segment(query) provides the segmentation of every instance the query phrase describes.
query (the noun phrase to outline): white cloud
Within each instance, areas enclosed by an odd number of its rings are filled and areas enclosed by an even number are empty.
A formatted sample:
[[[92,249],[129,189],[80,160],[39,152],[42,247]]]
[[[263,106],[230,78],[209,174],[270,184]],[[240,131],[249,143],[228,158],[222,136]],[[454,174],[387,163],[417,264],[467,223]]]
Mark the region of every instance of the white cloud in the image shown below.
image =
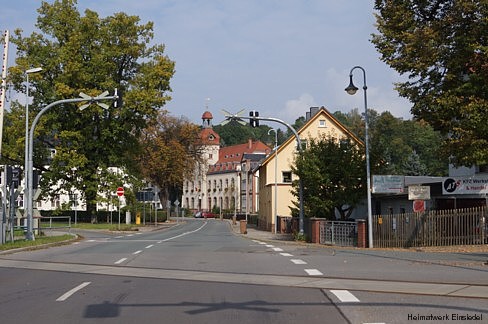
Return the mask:
[[[284,111],[281,111],[280,114],[284,120],[290,123],[294,123],[296,119],[302,116],[305,116],[306,112],[311,108],[309,107],[318,106],[311,94],[306,93],[302,93],[297,99],[291,99],[286,102],[285,105]]]

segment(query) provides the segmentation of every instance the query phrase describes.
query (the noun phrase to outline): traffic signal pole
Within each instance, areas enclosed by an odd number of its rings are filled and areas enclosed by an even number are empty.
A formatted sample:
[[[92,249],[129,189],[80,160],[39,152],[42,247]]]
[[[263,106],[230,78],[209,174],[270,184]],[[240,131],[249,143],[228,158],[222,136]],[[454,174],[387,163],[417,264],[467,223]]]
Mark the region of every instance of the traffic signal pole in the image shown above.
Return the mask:
[[[297,148],[300,153],[303,151],[302,144],[299,136],[296,130],[289,124],[282,120],[276,118],[268,117],[260,117],[258,111],[252,111],[252,115],[250,117],[235,115],[226,114],[225,117],[230,120],[248,120],[251,122],[251,126],[256,124],[259,125],[259,120],[265,121],[269,121],[279,123],[285,126],[292,131],[296,139],[297,143]],[[304,234],[304,214],[303,191],[303,182],[301,178],[299,178],[299,234],[302,235]]]
[[[35,240],[33,229],[33,160],[34,130],[41,116],[48,110],[55,106],[66,103],[88,102],[89,103],[78,108],[83,111],[90,103],[95,103],[105,109],[108,109],[108,105],[97,102],[104,100],[117,100],[119,97],[116,90],[114,96],[109,96],[107,91],[96,97],[91,97],[84,94],[80,93],[81,98],[65,99],[54,102],[43,108],[36,116],[31,125],[29,133],[29,143],[27,179],[28,196],[26,209],[27,213],[27,226],[26,239],[31,241]]]

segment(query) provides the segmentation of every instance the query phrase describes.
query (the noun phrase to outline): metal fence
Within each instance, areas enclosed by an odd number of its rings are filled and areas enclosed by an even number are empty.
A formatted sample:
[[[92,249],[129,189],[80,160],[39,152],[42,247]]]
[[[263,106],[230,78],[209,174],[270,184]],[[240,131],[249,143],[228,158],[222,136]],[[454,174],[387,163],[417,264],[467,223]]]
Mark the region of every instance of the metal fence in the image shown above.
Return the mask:
[[[357,246],[357,222],[335,221],[320,221],[320,244],[327,244],[341,246]]]
[[[465,245],[488,244],[487,208],[483,207],[477,208],[436,211],[430,211],[422,213],[412,213],[389,215],[379,215],[373,216],[373,243],[375,247],[382,247],[386,248],[397,247],[405,248],[410,247]]]

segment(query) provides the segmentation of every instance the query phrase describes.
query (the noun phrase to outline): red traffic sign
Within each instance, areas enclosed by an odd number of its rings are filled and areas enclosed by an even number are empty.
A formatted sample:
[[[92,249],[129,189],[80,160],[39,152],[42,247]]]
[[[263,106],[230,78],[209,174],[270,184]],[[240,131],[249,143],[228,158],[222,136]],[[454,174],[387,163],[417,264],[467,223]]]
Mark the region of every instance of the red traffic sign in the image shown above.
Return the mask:
[[[123,196],[124,194],[124,188],[122,187],[118,187],[116,192],[119,197]]]

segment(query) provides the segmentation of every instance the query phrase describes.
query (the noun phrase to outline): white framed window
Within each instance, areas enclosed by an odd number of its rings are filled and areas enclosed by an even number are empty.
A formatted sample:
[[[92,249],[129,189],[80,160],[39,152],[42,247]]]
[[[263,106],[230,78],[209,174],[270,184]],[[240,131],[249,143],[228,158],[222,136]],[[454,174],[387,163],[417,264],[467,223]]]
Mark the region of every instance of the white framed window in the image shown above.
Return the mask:
[[[326,126],[326,120],[324,119],[320,119],[319,122],[319,126],[317,127],[321,128],[325,128]]]

